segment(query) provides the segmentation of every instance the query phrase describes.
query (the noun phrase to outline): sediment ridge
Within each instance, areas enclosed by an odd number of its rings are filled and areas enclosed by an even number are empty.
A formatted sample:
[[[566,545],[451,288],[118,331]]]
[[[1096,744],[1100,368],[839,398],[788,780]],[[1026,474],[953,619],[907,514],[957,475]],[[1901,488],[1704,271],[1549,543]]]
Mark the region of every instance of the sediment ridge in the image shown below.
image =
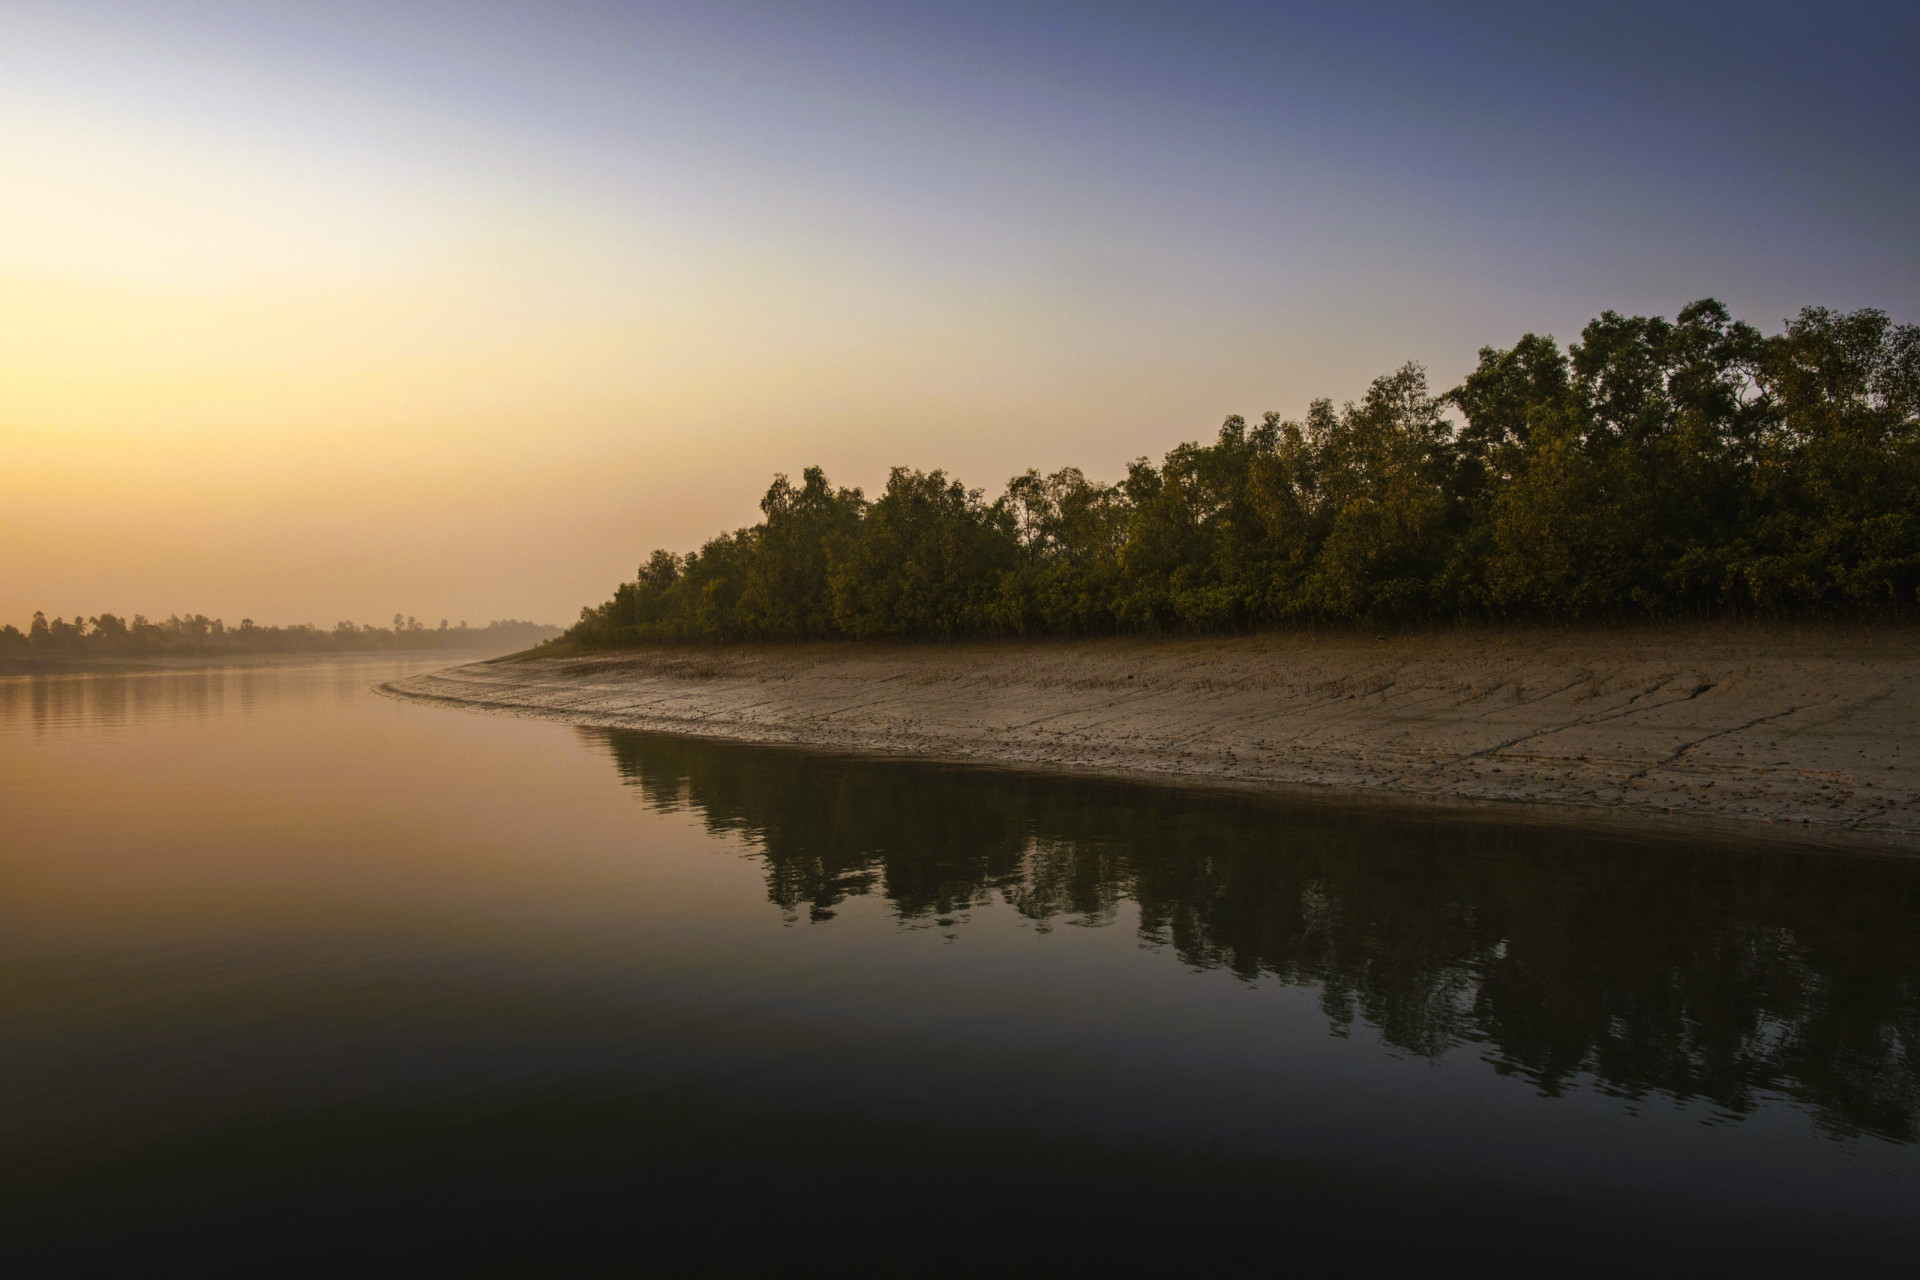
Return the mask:
[[[386,695],[580,724],[834,750],[1243,787],[1311,787],[1390,798],[1519,804],[1570,816],[1629,816],[1920,852],[1920,638],[1915,629],[1705,624],[1608,630],[1456,630],[1385,637],[1291,633],[1239,637],[899,645],[830,644],[651,649],[476,663],[380,685]]]

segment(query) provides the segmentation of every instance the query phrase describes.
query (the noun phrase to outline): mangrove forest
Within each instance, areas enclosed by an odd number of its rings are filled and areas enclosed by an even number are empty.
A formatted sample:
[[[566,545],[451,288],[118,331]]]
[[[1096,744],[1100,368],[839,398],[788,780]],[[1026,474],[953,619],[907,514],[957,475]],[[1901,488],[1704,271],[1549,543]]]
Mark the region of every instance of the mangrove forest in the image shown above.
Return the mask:
[[[684,553],[656,550],[605,604],[585,610],[563,639],[582,649],[645,643],[1241,630],[1281,624],[1403,624],[1470,619],[1623,620],[1632,618],[1910,616],[1920,610],[1920,328],[1875,311],[1808,308],[1769,335],[1707,298],[1668,318],[1603,313],[1568,347],[1531,333],[1506,348],[1486,347],[1460,385],[1436,394],[1415,363],[1376,379],[1357,402],[1313,401],[1302,420],[1227,418],[1212,443],[1181,443],[1156,464],[1142,457],[1114,484],[1069,469],[1015,476],[994,500],[940,471],[895,467],[878,496],[832,485],[818,467],[774,479],[760,505],[764,519]]]

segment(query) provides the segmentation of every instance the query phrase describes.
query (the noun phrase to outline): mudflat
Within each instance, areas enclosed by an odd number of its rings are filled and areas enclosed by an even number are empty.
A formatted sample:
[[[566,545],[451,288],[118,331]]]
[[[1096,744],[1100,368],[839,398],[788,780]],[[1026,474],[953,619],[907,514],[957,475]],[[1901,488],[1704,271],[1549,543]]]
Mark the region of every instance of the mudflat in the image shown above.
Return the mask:
[[[1920,851],[1920,629],[1703,623],[1614,629],[1451,630],[1393,635],[1272,633],[1241,637],[900,645],[839,644],[650,649],[469,664],[380,686],[386,694],[582,724],[847,751],[1254,787],[1302,786],[1425,800],[1521,803],[1553,812],[1668,820]]]

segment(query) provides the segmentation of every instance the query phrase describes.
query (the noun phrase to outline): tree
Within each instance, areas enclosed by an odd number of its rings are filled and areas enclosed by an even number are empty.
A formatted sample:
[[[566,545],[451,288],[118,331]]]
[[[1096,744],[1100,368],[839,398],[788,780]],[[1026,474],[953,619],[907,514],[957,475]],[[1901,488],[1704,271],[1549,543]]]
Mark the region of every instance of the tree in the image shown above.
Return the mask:
[[[736,627],[741,634],[774,639],[819,639],[836,633],[831,580],[835,564],[849,557],[851,544],[859,535],[866,504],[859,489],[834,490],[820,467],[806,467],[801,487],[795,488],[784,474],[776,475],[760,505],[766,520],[754,530],[751,555],[745,564]]]
[[[1783,612],[1825,611],[1837,608],[1906,609],[1920,600],[1920,325],[1894,325],[1883,312],[1868,309],[1847,314],[1807,307],[1767,347],[1760,376],[1775,413],[1759,447],[1753,483],[1755,514],[1735,551],[1735,572],[1754,603]]]
[[[1429,394],[1424,368],[1410,362],[1394,373],[1375,380],[1360,406],[1347,405],[1336,424],[1324,424],[1313,443],[1317,458],[1318,497],[1330,517],[1327,532],[1306,588],[1309,607],[1322,616],[1347,619],[1410,619],[1428,615],[1433,605],[1432,588],[1444,559],[1443,541],[1451,513],[1448,488],[1451,430],[1440,412],[1443,401]]]
[[[858,536],[832,569],[833,619],[845,634],[858,638],[881,636],[954,636],[987,630],[992,620],[990,604],[1003,574],[1015,562],[1018,544],[1005,506],[985,507],[978,490],[969,490],[940,471],[924,472],[896,466],[882,495],[868,508]]]

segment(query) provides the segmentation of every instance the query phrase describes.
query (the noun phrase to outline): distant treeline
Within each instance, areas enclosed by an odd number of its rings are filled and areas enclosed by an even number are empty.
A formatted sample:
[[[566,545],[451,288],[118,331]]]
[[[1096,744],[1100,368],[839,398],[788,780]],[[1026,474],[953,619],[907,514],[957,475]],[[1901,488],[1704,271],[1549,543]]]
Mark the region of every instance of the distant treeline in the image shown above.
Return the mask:
[[[1018,475],[994,502],[943,473],[897,468],[874,500],[807,468],[798,487],[777,475],[760,506],[766,518],[684,555],[657,550],[605,605],[584,612],[565,638],[587,648],[647,642],[1228,630],[1283,623],[1756,616],[1911,616],[1920,611],[1920,325],[1894,325],[1883,312],[1808,309],[1769,336],[1705,299],[1668,319],[1602,314],[1569,349],[1530,333],[1508,349],[1486,348],[1462,385],[1435,396],[1417,364],[1375,380],[1359,403],[1312,402],[1303,421],[1227,419],[1213,444],[1182,443],[1157,466],[1142,457],[1117,485],[1091,481],[1077,469]]]
[[[327,631],[309,624],[263,627],[246,618],[235,628],[200,614],[173,616],[157,623],[137,614],[130,621],[110,613],[67,620],[35,612],[27,633],[10,624],[0,628],[0,654],[95,656],[122,655],[194,655],[217,652],[292,653],[476,648],[507,652],[528,647],[559,634],[559,627],[509,619],[492,621],[486,627],[472,628],[464,621],[453,627],[444,620],[431,629],[414,618],[396,615],[391,629],[342,621]]]

